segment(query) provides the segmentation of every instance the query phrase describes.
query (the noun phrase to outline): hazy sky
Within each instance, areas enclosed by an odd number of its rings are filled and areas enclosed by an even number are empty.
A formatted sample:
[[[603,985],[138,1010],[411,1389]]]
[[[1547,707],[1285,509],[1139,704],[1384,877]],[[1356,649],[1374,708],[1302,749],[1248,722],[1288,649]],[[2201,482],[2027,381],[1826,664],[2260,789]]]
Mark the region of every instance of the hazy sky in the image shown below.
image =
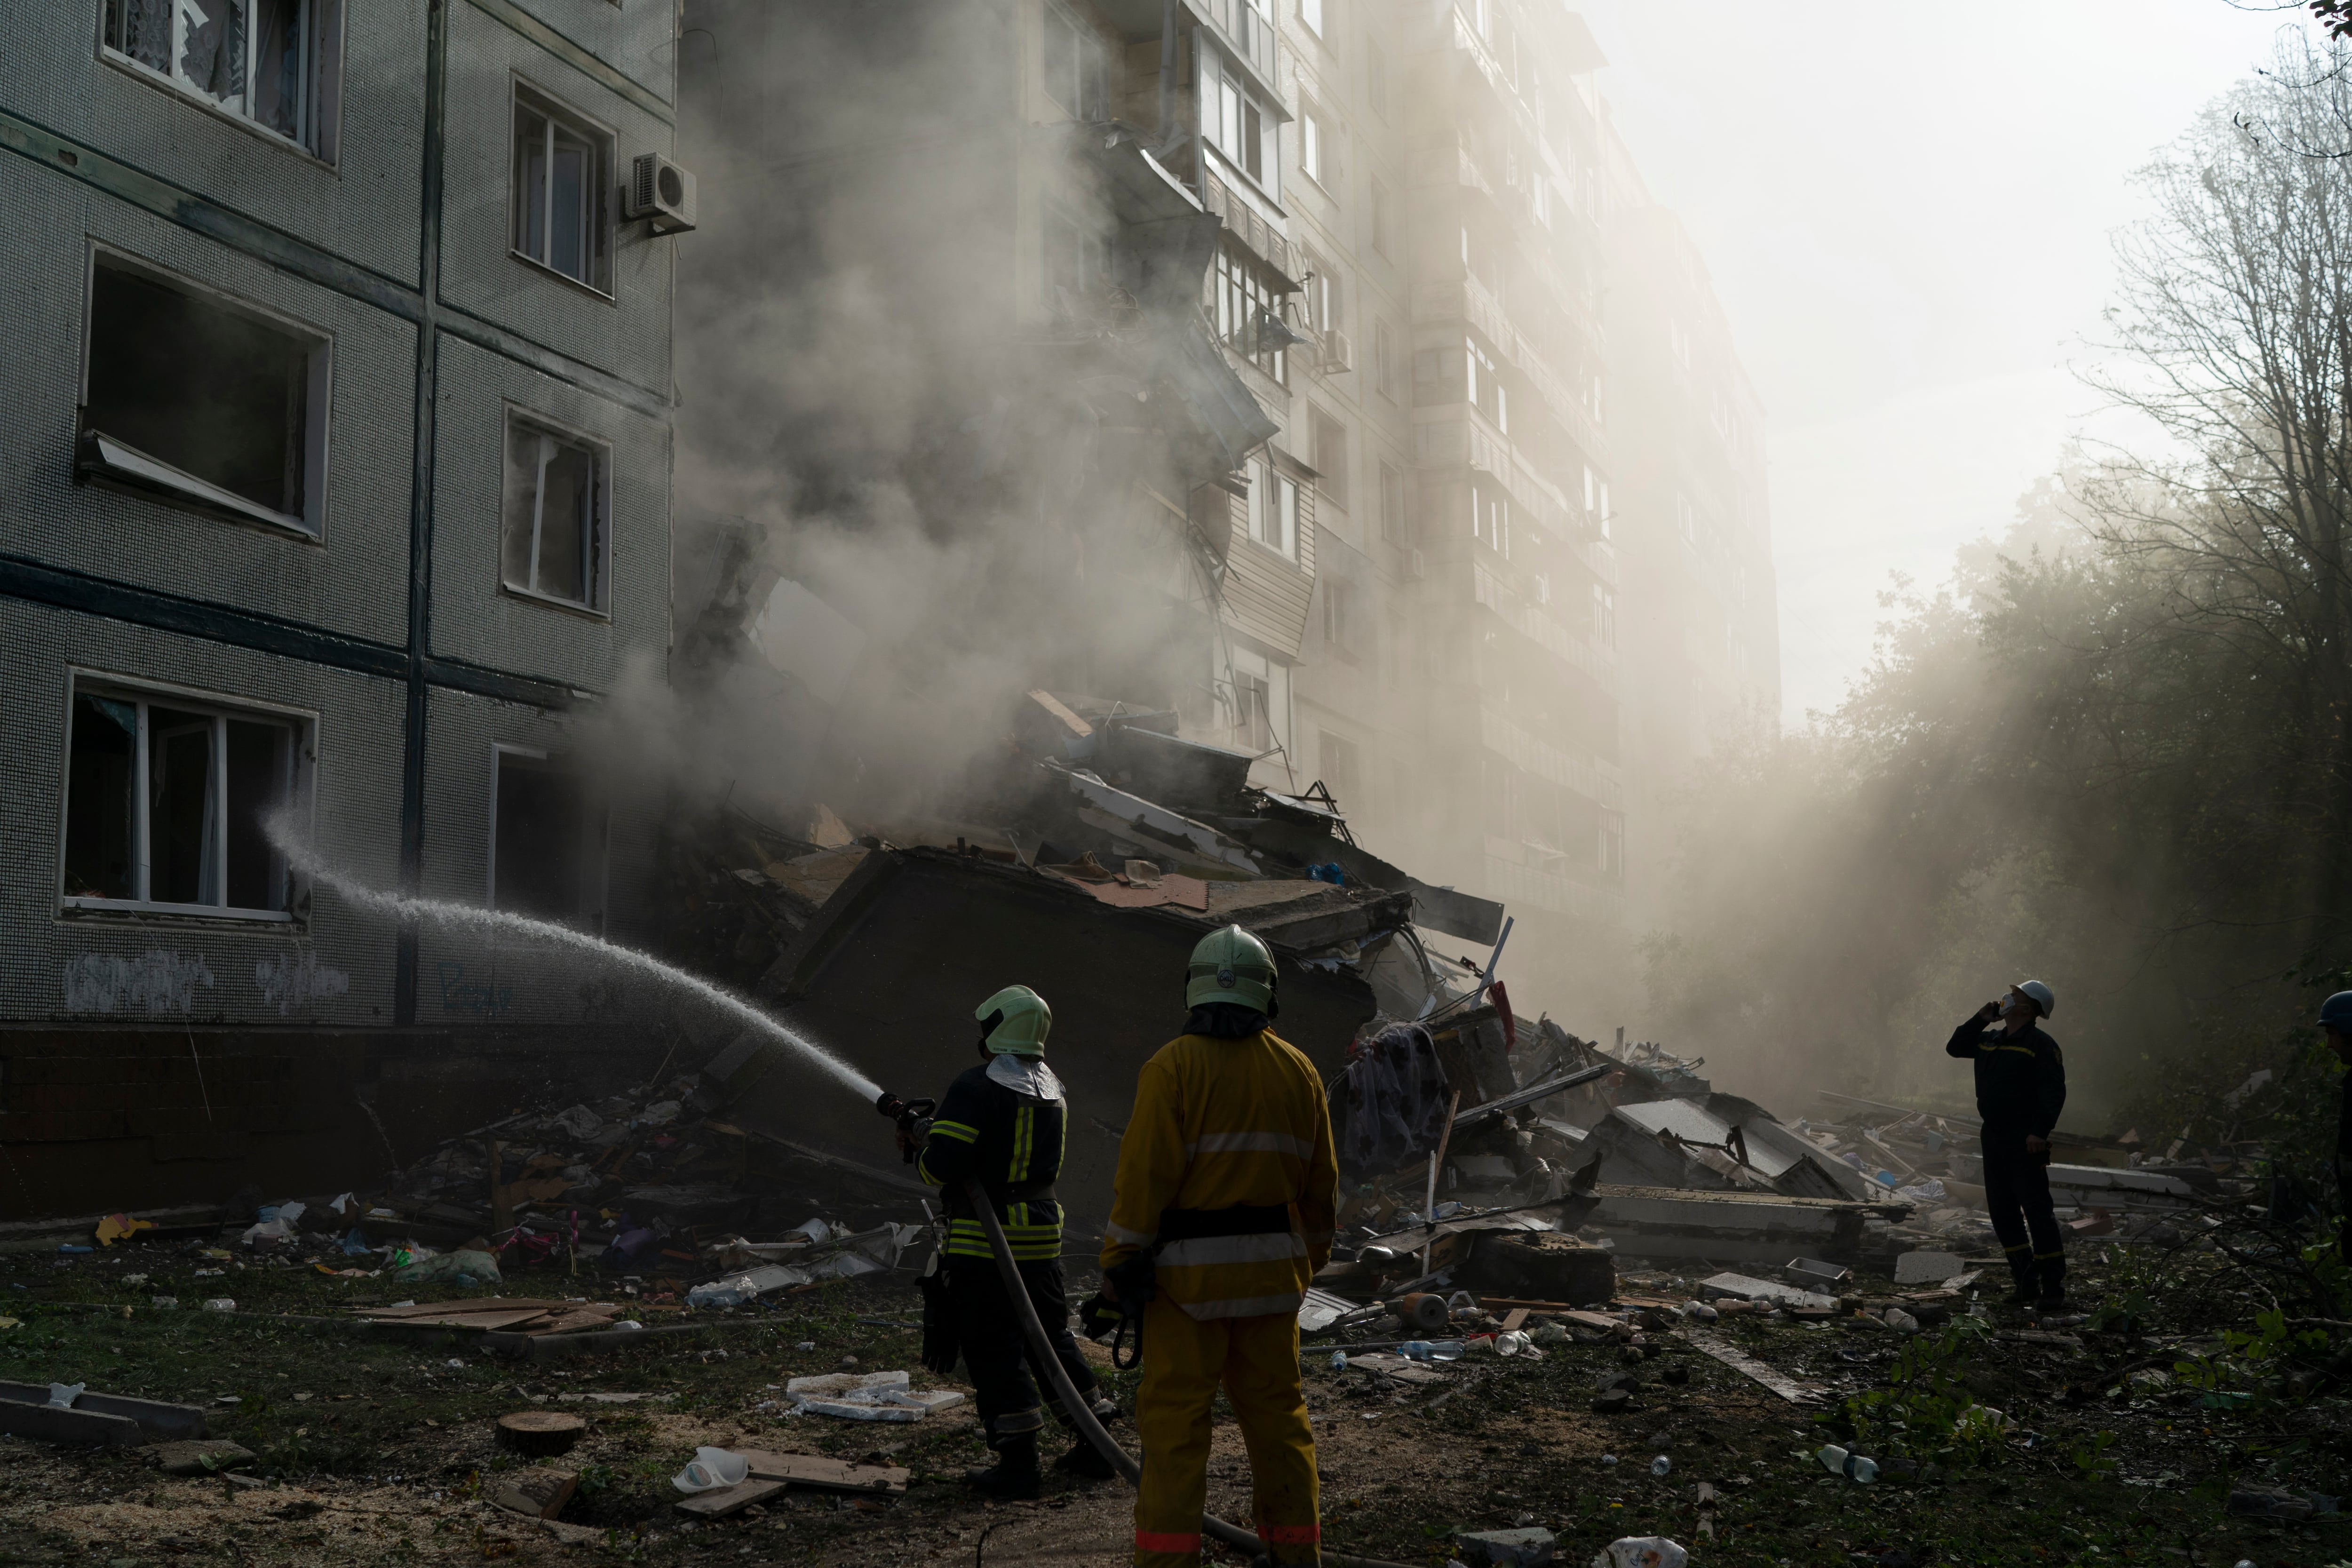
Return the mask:
[[[1956,9],[1864,0],[1750,0],[1738,7],[1654,0],[1569,0],[1588,17],[1611,63],[1600,81],[1655,197],[1678,212],[1705,258],[1768,416],[1787,719],[1834,705],[1867,658],[1889,571],[1940,583],[1957,543],[2005,527],[2015,502],[2099,404],[2074,373],[2092,354],[2113,280],[2111,235],[2147,210],[2132,174],[2203,105],[2265,58],[2290,14],[2234,10],[2227,0],[1985,0]]]

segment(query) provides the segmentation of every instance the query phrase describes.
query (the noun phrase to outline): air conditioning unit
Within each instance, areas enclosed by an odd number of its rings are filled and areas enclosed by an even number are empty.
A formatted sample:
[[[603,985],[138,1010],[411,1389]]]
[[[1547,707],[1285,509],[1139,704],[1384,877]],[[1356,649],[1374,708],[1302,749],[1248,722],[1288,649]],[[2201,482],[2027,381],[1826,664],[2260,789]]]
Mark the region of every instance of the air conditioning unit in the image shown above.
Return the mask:
[[[1324,332],[1323,340],[1322,368],[1328,372],[1345,372],[1352,369],[1352,345],[1347,334],[1335,329]]]
[[[659,153],[646,153],[634,158],[625,206],[625,217],[648,219],[651,234],[663,235],[689,231],[696,227],[696,176]]]
[[[1427,574],[1426,563],[1423,552],[1418,549],[1407,551],[1404,563],[1406,577],[1411,580],[1424,580]]]

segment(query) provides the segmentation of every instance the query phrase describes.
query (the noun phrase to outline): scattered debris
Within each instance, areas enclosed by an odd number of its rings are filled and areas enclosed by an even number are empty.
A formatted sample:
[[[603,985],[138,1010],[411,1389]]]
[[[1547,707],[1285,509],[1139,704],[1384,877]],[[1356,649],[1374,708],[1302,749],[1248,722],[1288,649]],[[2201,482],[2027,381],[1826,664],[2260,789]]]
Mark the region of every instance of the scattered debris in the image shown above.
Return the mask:
[[[536,1467],[500,1475],[493,1483],[491,1500],[495,1505],[509,1511],[543,1520],[555,1520],[576,1491],[580,1478],[576,1471],[542,1467]]]

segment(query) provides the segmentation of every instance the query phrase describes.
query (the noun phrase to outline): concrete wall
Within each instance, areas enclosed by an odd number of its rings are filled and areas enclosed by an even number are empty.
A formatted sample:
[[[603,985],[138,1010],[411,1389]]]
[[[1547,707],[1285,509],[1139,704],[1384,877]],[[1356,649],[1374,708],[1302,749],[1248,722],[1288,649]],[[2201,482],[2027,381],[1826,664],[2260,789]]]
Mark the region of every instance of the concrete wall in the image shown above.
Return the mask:
[[[612,132],[616,184],[634,153],[671,148],[674,8],[669,1],[315,0],[315,16],[339,57],[320,135],[300,147],[214,108],[101,48],[102,0],[27,6],[0,59],[0,195],[12,217],[0,262],[0,663],[12,690],[0,720],[11,763],[0,804],[0,1020],[74,1020],[97,1030],[201,1023],[368,1029],[417,1017],[455,1026],[613,1021],[637,998],[565,955],[424,931],[416,948],[413,1007],[401,993],[396,932],[320,888],[292,921],[61,909],[59,889],[68,698],[73,673],[295,710],[315,727],[310,807],[319,848],[359,879],[479,903],[487,897],[494,745],[567,751],[626,669],[663,678],[667,650],[671,241],[615,219],[608,296],[571,286],[509,254],[512,93],[522,81]],[[316,539],[226,521],[183,505],[74,482],[89,258],[94,247],[299,326],[330,344],[323,521]],[[509,405],[590,435],[611,448],[610,595],[601,614],[576,614],[501,592],[498,559],[501,433]],[[613,931],[641,930],[658,814],[651,801],[614,795],[604,880]],[[14,1075],[0,1078],[0,1120],[28,1111]],[[404,820],[422,855],[404,866]]]

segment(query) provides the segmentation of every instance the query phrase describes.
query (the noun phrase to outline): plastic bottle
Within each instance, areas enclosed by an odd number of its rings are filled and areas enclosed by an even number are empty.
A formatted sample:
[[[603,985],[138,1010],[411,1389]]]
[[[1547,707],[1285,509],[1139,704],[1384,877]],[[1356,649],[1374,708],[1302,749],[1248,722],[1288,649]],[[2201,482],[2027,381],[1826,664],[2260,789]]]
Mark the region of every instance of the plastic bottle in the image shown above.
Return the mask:
[[[1661,1454],[1654,1458],[1650,1470],[1652,1476],[1663,1478],[1670,1474],[1673,1468],[1672,1460],[1668,1456]]]
[[[1878,1475],[1878,1468],[1874,1460],[1865,1456],[1854,1455],[1849,1457],[1845,1472],[1859,1484],[1868,1485],[1874,1482]]]
[[[1827,1470],[1833,1474],[1844,1474],[1850,1455],[1844,1447],[1833,1444],[1823,1446],[1815,1456]]]
[[[1349,1363],[1349,1358],[1344,1351],[1335,1351],[1330,1357],[1328,1364],[1330,1369],[1335,1372],[1344,1371]]]
[[[1432,1359],[1432,1347],[1429,1342],[1417,1340],[1404,1342],[1397,1347],[1399,1353],[1413,1361],[1427,1361]]]

